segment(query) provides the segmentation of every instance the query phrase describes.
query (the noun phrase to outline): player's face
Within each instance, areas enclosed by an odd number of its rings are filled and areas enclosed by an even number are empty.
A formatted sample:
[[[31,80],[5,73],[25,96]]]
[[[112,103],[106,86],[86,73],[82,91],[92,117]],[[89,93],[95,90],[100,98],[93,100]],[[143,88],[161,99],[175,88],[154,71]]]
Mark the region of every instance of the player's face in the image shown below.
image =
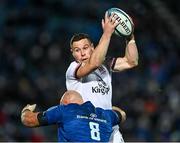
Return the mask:
[[[81,39],[81,40],[73,42],[72,45],[71,49],[73,56],[74,57],[76,61],[82,62],[86,62],[90,57],[94,49],[94,47],[92,43],[89,43],[91,42],[87,39]]]

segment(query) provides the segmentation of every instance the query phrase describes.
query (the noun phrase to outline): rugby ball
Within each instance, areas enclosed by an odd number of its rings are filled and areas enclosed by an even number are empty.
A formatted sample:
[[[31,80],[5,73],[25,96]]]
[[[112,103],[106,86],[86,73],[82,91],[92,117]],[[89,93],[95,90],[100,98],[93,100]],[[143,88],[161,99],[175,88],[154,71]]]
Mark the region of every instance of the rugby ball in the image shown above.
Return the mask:
[[[115,29],[115,32],[114,33],[119,36],[123,36],[127,37],[131,35],[133,33],[134,29],[134,25],[132,20],[128,14],[122,10],[118,8],[111,8],[107,10],[108,12],[108,16],[112,16],[110,15],[113,14],[113,13],[117,15],[119,18],[118,20],[120,21],[120,25],[119,23]]]

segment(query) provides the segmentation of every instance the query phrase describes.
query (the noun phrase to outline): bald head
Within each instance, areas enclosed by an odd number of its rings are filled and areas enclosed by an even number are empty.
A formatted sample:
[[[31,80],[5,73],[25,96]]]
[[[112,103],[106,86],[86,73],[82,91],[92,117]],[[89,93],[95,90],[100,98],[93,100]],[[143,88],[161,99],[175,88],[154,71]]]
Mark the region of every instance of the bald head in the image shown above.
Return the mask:
[[[83,100],[81,95],[77,92],[73,90],[69,90],[65,92],[62,97],[60,101],[60,103],[66,105],[72,103],[83,104]]]

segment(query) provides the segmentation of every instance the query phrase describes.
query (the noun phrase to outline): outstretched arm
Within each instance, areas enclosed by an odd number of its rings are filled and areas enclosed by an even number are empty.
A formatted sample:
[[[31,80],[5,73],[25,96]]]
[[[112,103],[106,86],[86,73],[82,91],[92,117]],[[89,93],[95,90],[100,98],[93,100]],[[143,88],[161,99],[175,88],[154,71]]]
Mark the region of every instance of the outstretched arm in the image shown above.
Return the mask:
[[[119,23],[118,18],[117,16],[113,14],[109,17],[107,12],[106,11],[105,18],[106,19],[102,19],[102,23],[103,33],[101,38],[92,55],[91,54],[90,63],[91,61],[91,60],[97,64],[97,67],[99,67],[103,62],[105,58],[109,45],[111,37],[115,29],[115,28]],[[95,60],[97,61],[94,61]]]
[[[117,59],[113,70],[116,71],[120,71],[132,68],[138,65],[138,53],[137,46],[135,40],[134,33],[132,36],[131,34],[130,40],[128,40],[126,41],[126,45],[125,56],[123,57],[118,57]]]
[[[30,127],[45,126],[55,124],[58,122],[61,122],[63,120],[62,115],[63,114],[62,111],[61,107],[57,106],[50,107],[49,109],[43,112],[32,112],[35,110],[36,104],[30,105],[28,103],[28,105],[24,107],[21,113],[21,120],[24,125]]]

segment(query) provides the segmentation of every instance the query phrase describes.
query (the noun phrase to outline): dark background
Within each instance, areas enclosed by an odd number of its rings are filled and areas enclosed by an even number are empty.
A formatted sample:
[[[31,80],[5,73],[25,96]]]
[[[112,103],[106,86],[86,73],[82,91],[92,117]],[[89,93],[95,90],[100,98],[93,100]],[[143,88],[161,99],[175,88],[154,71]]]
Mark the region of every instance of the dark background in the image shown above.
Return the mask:
[[[160,141],[164,142],[173,141],[180,141],[180,67],[180,28],[179,24],[180,10],[179,8],[180,4],[180,0],[0,0],[0,141],[27,141],[31,142],[36,141],[57,141],[57,135],[56,126],[36,128],[27,128],[20,123],[20,113],[23,107],[28,103],[36,103],[38,106],[37,111],[41,110],[45,110],[50,106],[58,104],[60,98],[65,89],[65,73],[68,66],[73,59],[70,52],[69,41],[73,34],[81,32],[88,33],[92,38],[96,45],[102,33],[101,20],[104,16],[105,11],[112,7],[117,7],[122,9],[128,13],[134,20],[136,41],[139,52],[139,64],[136,68],[120,73],[114,73],[113,78],[113,104],[123,108],[127,113],[127,119],[125,123],[121,125],[121,130],[125,141]],[[111,56],[123,56],[125,47],[125,38],[114,35],[111,41],[108,53]]]

